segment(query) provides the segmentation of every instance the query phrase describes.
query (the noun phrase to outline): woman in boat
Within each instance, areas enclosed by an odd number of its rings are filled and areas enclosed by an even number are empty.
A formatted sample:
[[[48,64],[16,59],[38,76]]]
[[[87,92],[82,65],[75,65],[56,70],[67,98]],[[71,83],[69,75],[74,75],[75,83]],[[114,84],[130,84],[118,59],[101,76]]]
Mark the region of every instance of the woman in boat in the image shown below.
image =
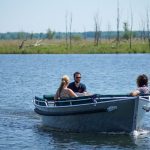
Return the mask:
[[[68,98],[73,97],[77,97],[77,96],[71,89],[67,88],[68,85],[70,81],[69,77],[66,75],[64,75],[61,80],[61,83],[54,97],[55,100],[60,99]]]
[[[148,78],[145,74],[141,74],[143,75],[139,75],[137,78],[137,82],[136,80],[138,88],[134,91],[132,92],[131,93],[132,96],[135,96],[145,94],[150,94],[150,89],[148,87]]]

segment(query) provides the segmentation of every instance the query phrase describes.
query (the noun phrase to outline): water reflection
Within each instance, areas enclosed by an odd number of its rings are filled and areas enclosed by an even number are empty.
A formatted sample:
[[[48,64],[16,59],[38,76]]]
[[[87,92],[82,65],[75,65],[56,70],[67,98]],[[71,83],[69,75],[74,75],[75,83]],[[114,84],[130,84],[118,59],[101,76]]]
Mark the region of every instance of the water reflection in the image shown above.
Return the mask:
[[[136,149],[137,147],[137,143],[136,145],[134,136],[128,134],[124,134],[120,133],[121,134],[109,133],[95,133],[91,134],[87,133],[75,133],[63,132],[53,131],[48,128],[41,126],[38,127],[38,128],[40,132],[42,132],[49,135],[50,139],[52,138],[54,140],[51,140],[50,144],[56,145],[60,147],[62,147],[62,145],[68,147],[68,145],[69,145],[73,146],[70,148],[81,147],[86,147],[86,149],[91,148],[109,148],[114,149],[112,148],[131,149]]]

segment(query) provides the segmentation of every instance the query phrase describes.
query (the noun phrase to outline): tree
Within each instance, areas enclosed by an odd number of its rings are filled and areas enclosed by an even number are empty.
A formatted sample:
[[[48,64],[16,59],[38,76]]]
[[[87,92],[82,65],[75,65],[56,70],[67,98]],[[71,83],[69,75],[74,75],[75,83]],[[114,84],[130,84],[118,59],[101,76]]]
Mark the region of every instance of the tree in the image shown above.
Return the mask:
[[[85,41],[87,39],[87,35],[85,27],[84,28],[83,37]]]
[[[120,17],[119,4],[119,0],[117,2],[117,39],[116,37],[117,43],[117,48],[119,46],[120,40],[120,34],[119,29],[120,21]]]
[[[66,11],[65,20],[66,30],[65,37],[66,45],[66,49],[68,49],[68,24],[67,26],[68,20],[68,13]]]
[[[125,22],[124,21],[123,26],[124,31],[123,38],[124,39],[128,40],[129,38],[129,33],[130,35],[128,24],[129,23]]]
[[[30,34],[30,38],[32,41],[33,38],[33,34],[34,36],[33,32],[31,33]]]
[[[24,40],[23,40],[19,46],[19,49],[22,49],[24,46],[25,41],[27,41],[27,39],[26,39]]]
[[[72,32],[71,34],[72,26],[72,14],[70,14],[70,32],[69,36],[70,42],[70,50],[72,47]]]
[[[54,38],[55,32],[53,30],[52,32],[50,28],[48,28],[47,33],[47,38],[50,40]]]
[[[18,32],[17,38],[20,39],[25,39],[26,38],[25,33],[26,32],[20,31],[22,32]]]
[[[39,33],[39,39],[42,39],[43,37],[43,33],[41,33],[43,32]]]
[[[110,23],[108,23],[108,26],[107,37],[110,42],[111,36],[111,27]]]
[[[99,40],[101,36],[100,34],[101,34],[100,30],[100,26],[98,13],[97,13],[94,18],[95,31],[94,40],[94,45],[97,46],[99,45]]]
[[[150,50],[150,37],[149,24],[149,15],[148,8],[146,13],[147,19],[147,36],[149,48]]]
[[[141,18],[140,25],[140,30],[142,27],[141,35],[140,35],[142,40],[144,40],[145,42],[146,38],[146,34],[145,27],[145,23],[143,19],[144,18]]]
[[[19,45],[19,49],[22,49],[24,46],[25,41],[27,41],[27,33],[26,33],[22,31],[20,32],[18,32],[18,39],[22,40],[21,44]]]
[[[130,32],[129,36],[130,42],[130,50],[132,47],[132,38],[133,34],[132,33],[133,23],[133,19],[132,8],[131,11],[131,19]]]

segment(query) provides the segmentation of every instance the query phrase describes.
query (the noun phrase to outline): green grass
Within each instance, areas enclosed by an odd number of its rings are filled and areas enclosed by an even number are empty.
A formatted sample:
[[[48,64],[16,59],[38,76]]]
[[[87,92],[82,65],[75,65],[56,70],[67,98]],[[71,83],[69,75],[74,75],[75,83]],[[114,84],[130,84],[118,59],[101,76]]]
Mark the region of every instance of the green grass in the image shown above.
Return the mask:
[[[94,44],[93,40],[89,40],[85,41],[85,40],[78,41],[74,41],[72,42],[72,46],[70,49],[69,45],[67,49],[66,46],[65,41],[61,40],[44,40],[42,41],[40,46],[33,46],[33,43],[37,42],[33,40],[27,40],[25,43],[23,48],[21,49],[19,49],[19,45],[20,45],[22,41],[16,40],[1,40],[0,43],[0,54],[104,54],[125,53],[150,53],[150,50],[148,46],[148,42],[144,41],[137,40],[136,42],[135,39],[132,43],[132,48],[130,49],[128,41],[121,41],[118,47],[117,47],[115,42],[111,41],[107,41],[105,40],[101,41],[98,46],[94,46]]]

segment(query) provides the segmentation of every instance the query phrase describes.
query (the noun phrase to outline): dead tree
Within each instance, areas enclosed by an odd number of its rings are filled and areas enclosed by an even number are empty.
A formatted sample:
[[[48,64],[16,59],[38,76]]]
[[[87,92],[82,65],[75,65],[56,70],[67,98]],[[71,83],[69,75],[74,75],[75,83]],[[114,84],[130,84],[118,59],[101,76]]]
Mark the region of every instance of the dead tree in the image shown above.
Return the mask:
[[[94,45],[97,46],[98,46],[97,40],[98,36],[98,26],[97,19],[98,18],[94,17],[95,29],[94,41]]]
[[[38,40],[32,45],[36,47],[41,45],[42,39]]]
[[[142,41],[142,29],[141,20],[139,23],[139,27],[140,35],[139,39]]]
[[[22,49],[24,45],[25,41],[27,41],[27,39],[26,39],[24,40],[23,40],[19,46],[19,49]]]
[[[94,18],[95,28],[94,42],[94,45],[97,46],[99,45],[100,33],[100,27],[98,14],[96,14]]]
[[[150,50],[150,34],[149,31],[150,33],[149,28],[149,15],[148,8],[146,13],[147,23],[147,37],[149,48]]]
[[[142,19],[142,38],[145,42],[146,38],[146,34],[145,27],[145,23]]]
[[[111,37],[111,28],[110,23],[108,23],[108,27],[107,36],[108,41],[110,41]]]
[[[30,35],[30,38],[32,41],[33,37],[33,31]]]
[[[72,32],[71,34],[72,30],[72,12],[70,15],[70,30],[69,34],[70,46],[70,50],[72,47]]]
[[[141,19],[139,23],[140,36],[140,40],[143,41],[147,40],[146,39],[146,34],[145,27],[145,23],[141,17]]]
[[[66,29],[65,37],[66,45],[66,49],[68,49],[68,24],[67,26],[68,20],[68,14],[67,12],[65,17]]]
[[[85,27],[84,28],[83,37],[85,41],[87,39],[87,35]]]
[[[132,36],[133,32],[132,34],[133,23],[133,19],[132,8],[131,11],[131,19],[130,32],[129,36],[130,46],[130,50],[132,47]]]
[[[117,39],[116,37],[117,45],[118,48],[120,41],[120,34],[119,29],[120,21],[120,17],[119,4],[119,0],[117,2]]]

